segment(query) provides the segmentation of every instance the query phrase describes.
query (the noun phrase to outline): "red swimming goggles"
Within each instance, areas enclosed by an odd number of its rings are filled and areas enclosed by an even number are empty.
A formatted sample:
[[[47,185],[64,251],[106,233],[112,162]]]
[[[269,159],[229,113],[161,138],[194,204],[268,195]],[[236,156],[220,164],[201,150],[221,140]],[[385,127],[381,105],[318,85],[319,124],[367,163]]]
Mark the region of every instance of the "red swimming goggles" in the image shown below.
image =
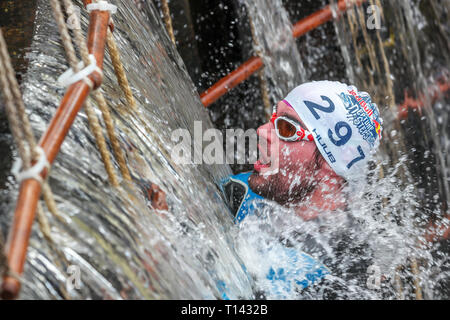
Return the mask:
[[[281,140],[288,141],[301,141],[299,140],[308,141],[313,141],[313,135],[308,131],[301,127],[299,123],[298,123],[293,120],[283,116],[277,116],[276,112],[274,112],[270,121],[271,121],[275,128],[277,135]]]

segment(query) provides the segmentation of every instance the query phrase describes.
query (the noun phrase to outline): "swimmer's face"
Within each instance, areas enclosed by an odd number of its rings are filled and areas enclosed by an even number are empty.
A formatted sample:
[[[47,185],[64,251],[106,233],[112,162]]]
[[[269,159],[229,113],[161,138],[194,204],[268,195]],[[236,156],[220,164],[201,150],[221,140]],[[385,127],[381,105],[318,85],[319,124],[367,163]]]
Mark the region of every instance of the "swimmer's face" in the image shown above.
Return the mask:
[[[271,121],[258,128],[257,132],[259,139],[259,144],[260,158],[254,165],[254,171],[249,180],[249,184],[252,190],[266,198],[273,200],[281,204],[287,204],[301,201],[313,191],[317,182],[315,178],[317,172],[326,163],[318,152],[314,141],[299,141],[293,142],[281,140],[276,134],[274,126]],[[300,124],[303,128],[308,129],[293,108],[289,106],[284,102],[280,101],[277,106],[277,116],[282,116],[287,117]]]

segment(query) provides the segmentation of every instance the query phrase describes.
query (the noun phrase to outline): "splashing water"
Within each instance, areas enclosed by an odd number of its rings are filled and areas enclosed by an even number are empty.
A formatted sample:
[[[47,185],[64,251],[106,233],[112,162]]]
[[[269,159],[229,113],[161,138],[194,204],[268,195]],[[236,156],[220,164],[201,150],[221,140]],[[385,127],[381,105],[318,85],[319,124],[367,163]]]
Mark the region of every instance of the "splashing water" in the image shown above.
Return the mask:
[[[278,101],[284,98],[291,89],[300,83],[305,82],[307,76],[298,50],[292,35],[292,26],[289,19],[288,14],[280,0],[273,1],[265,0],[244,0],[254,33],[254,41],[255,51],[263,57],[265,71],[265,75],[270,81],[270,93],[272,101]]]
[[[429,92],[434,84],[424,78],[426,72],[430,81],[435,81],[433,71],[448,64],[449,51],[445,51],[436,62],[428,58],[438,54],[439,43],[432,43],[428,34],[423,31],[432,24],[418,9],[419,3],[402,2],[401,6],[389,1],[369,1],[369,5],[377,6],[381,17],[389,15],[393,24],[382,24],[380,28],[372,30],[367,27],[366,12],[364,8],[351,6],[347,14],[337,13],[337,1],[323,2],[323,6],[331,3],[337,40],[346,69],[345,79],[336,79],[354,84],[362,90],[369,92],[380,107],[384,119],[385,135],[381,150],[377,155],[369,178],[365,186],[357,190],[346,189],[348,206],[345,212],[321,213],[321,218],[313,222],[307,222],[295,217],[293,212],[272,204],[268,205],[260,215],[264,219],[254,217],[243,224],[235,236],[239,244],[238,250],[242,256],[252,255],[252,259],[246,260],[246,265],[256,276],[258,286],[267,288],[274,285],[267,277],[267,269],[276,264],[283,268],[284,276],[295,271],[295,266],[289,263],[279,245],[280,241],[299,251],[306,251],[320,261],[327,261],[333,271],[326,281],[311,289],[272,293],[269,289],[268,298],[288,298],[413,299],[421,297],[439,299],[446,296],[445,283],[448,279],[448,251],[444,246],[438,245],[431,249],[423,245],[426,225],[434,214],[443,224],[448,226],[448,220],[441,220],[447,213],[448,189],[447,185],[448,125],[444,124],[442,117],[437,118],[435,108],[439,114],[448,109],[448,102],[442,99],[446,96],[439,93],[437,101]],[[399,117],[398,101],[404,98],[405,88],[414,88],[416,98],[425,95],[421,117],[410,116],[407,122]],[[417,159],[418,145],[425,151],[423,161]],[[411,142],[411,125],[421,133],[414,133],[415,141]],[[395,65],[399,59],[405,59],[409,65]],[[432,44],[421,47],[420,42],[426,41]],[[423,47],[427,52],[424,56],[418,49]],[[295,280],[291,278],[291,288],[295,288]],[[401,39],[392,41],[392,34]],[[372,282],[377,277],[383,281]],[[256,261],[266,261],[261,265]],[[389,40],[382,41],[382,36]],[[413,77],[404,76],[412,73]],[[311,52],[315,49],[308,47]]]
[[[117,1],[118,13],[115,17],[115,35],[139,107],[137,111],[129,109],[119,91],[108,54],[105,59],[104,82],[102,88],[114,113],[115,125],[120,136],[135,184],[127,185],[124,181],[118,191],[109,186],[106,174],[83,112],[79,114],[53,166],[50,181],[63,221],[51,218],[52,234],[59,249],[67,261],[61,260],[43,239],[38,227],[34,225],[25,268],[24,283],[20,298],[129,298],[173,299],[186,298],[221,298],[218,285],[226,278],[230,297],[252,298],[251,283],[229,241],[226,231],[232,226],[228,211],[214,182],[231,173],[228,167],[199,165],[179,166],[170,158],[172,131],[179,128],[191,129],[194,120],[202,121],[204,131],[212,126],[180,59],[170,42],[151,2],[140,3],[141,9],[127,1]],[[41,135],[58,105],[64,90],[57,85],[56,78],[67,67],[48,1],[39,1],[36,28],[28,58],[29,68],[24,83],[24,97],[34,129]],[[149,209],[144,189],[151,182],[156,183],[167,193],[171,211],[170,215],[160,215]],[[66,292],[67,269],[70,264],[80,269],[81,289]],[[10,221],[15,200],[10,200],[2,219],[3,223]],[[11,190],[7,197],[17,199],[15,183],[11,181]],[[87,16],[82,8],[84,29],[87,23]]]
[[[346,189],[348,208],[337,212],[322,212],[318,220],[304,221],[289,209],[270,202],[238,226],[233,224],[216,183],[231,173],[227,165],[178,165],[169,157],[172,148],[171,131],[186,127],[191,133],[194,120],[202,121],[204,131],[213,126],[198,98],[197,93],[151,2],[117,0],[118,12],[115,18],[115,35],[139,108],[135,111],[128,108],[117,86],[110,60],[106,54],[103,90],[112,108],[115,122],[135,184],[122,183],[118,191],[110,187],[84,113],[80,113],[66,140],[51,172],[50,180],[63,221],[51,218],[52,236],[65,259],[61,259],[44,239],[37,225],[33,227],[25,270],[21,299],[83,298],[152,299],[256,298],[259,293],[269,299],[320,299],[324,298],[377,299],[415,299],[419,286],[425,298],[443,298],[442,284],[449,279],[448,252],[423,246],[424,227],[432,214],[440,217],[447,209],[448,126],[445,120],[449,104],[442,98],[433,104],[430,96],[422,114],[400,121],[396,109],[406,87],[412,87],[416,95],[428,91],[433,70],[449,61],[447,50],[442,56],[444,62],[431,59],[437,55],[432,45],[424,56],[420,44],[430,39],[425,33],[414,29],[415,24],[426,31],[430,20],[423,16],[416,1],[399,6],[389,1],[370,1],[384,9],[384,24],[382,30],[366,31],[363,9],[351,8],[348,14],[335,14],[338,19],[333,23],[346,70],[347,81],[372,94],[385,120],[383,148],[376,157],[366,184],[360,189]],[[38,11],[27,73],[24,79],[24,96],[33,127],[41,135],[65,91],[56,84],[56,78],[67,66],[47,0],[38,1]],[[271,79],[272,99],[277,101],[298,84],[310,78],[302,68],[312,63],[311,56],[301,60],[282,1],[245,1],[245,5],[253,21],[255,34],[266,65],[266,76]],[[305,289],[292,280],[290,287],[273,287],[277,282],[267,278],[267,271],[274,266],[286,274],[296,273],[296,264],[304,261],[292,261],[286,248],[306,252],[329,267],[330,273],[323,282]],[[158,184],[168,195],[170,213],[156,212],[148,207],[144,189],[151,182]],[[2,225],[10,221],[17,192],[15,182],[10,180],[9,192],[1,195],[5,214],[0,215]],[[67,268],[70,264],[80,268],[81,289],[66,291]],[[308,50],[325,59],[327,47],[314,46],[309,38]],[[391,32],[397,36],[392,49],[381,37],[389,38]],[[377,283],[377,272],[386,277]],[[411,125],[418,127],[418,132],[411,133]],[[425,153],[415,162],[416,152]],[[85,29],[87,17],[82,9]],[[416,168],[431,168],[422,172]]]

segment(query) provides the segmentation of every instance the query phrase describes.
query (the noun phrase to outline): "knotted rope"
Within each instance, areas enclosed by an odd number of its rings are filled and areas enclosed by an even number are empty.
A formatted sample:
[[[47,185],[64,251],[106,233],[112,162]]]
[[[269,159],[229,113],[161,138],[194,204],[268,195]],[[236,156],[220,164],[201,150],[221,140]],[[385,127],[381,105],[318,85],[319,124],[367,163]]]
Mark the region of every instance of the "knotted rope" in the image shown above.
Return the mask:
[[[163,15],[163,19],[166,26],[166,28],[173,43],[174,44],[176,45],[176,41],[174,35],[173,29],[172,22],[169,5],[167,0],[162,0],[161,2]]]
[[[122,175],[124,179],[131,181],[131,176],[128,169],[123,151],[118,140],[109,107],[103,94],[100,90],[95,90],[93,94],[99,108],[101,110],[107,133],[111,143],[114,155],[118,163]],[[109,28],[108,27],[107,38],[107,44],[109,48],[112,62],[118,81],[119,85],[123,92],[129,105],[132,109],[136,109],[136,103],[123,66],[118,48]],[[80,52],[83,61],[86,66],[89,62],[89,52],[83,35],[80,28],[74,28],[75,42]],[[64,5],[67,13],[73,12],[73,5],[71,0],[63,0]]]
[[[108,28],[107,39],[107,44],[109,51],[111,59],[118,81],[120,87],[123,92],[128,103],[130,108],[134,110],[137,108],[135,100],[130,86],[120,57],[120,53],[115,40],[110,30]]]
[[[370,67],[365,68],[371,72],[366,72],[369,77],[367,84],[366,79],[362,79],[363,87],[376,87],[375,83],[374,74],[380,74],[380,67],[376,59],[377,55],[376,49],[373,41],[371,41],[367,31],[364,15],[364,10],[360,7],[355,5],[357,1],[353,0],[350,4],[352,7],[347,10],[347,16],[348,24],[352,37],[352,42],[358,67],[362,70],[365,69],[362,62],[362,53],[368,53]],[[383,74],[385,75],[386,81],[384,81],[385,89],[385,95],[389,97],[389,102],[388,104],[390,108],[396,107],[395,99],[389,64],[379,30],[375,30],[379,51],[378,56],[380,56],[383,62],[384,70]],[[419,271],[418,263],[416,258],[412,257],[410,260],[411,271],[414,278],[415,294],[417,300],[423,300],[422,290],[420,286]],[[402,282],[399,272],[406,269],[403,265],[398,265],[395,271],[394,281],[397,292],[397,299],[403,299],[404,295],[403,291]],[[366,50],[360,49],[357,44],[360,31],[362,34]],[[369,0],[370,5],[375,5],[379,8],[383,8],[379,0]],[[385,178],[383,165],[380,165],[379,176],[380,179]],[[387,206],[388,198],[382,198],[382,207]],[[403,143],[404,139],[400,139],[402,151],[406,149]],[[394,162],[398,162],[397,156],[393,152]],[[381,10],[381,18],[384,18],[384,14]],[[400,129],[398,131],[400,135],[403,130]],[[360,29],[356,29],[359,25]],[[404,173],[401,173],[403,178]]]
[[[119,168],[123,177],[127,180],[131,181],[131,176],[129,172],[123,152],[116,135],[113,122],[109,108],[103,94],[98,89],[94,93],[94,97],[101,111],[106,127],[109,139],[110,139],[115,157],[119,165]],[[129,104],[130,108],[136,109],[136,103],[120,58],[120,54],[113,36],[112,35],[110,28],[108,28],[107,35],[107,44],[110,49],[110,54],[112,62],[119,85],[123,92]],[[85,63],[88,56],[88,49],[80,29],[75,29],[74,31],[76,42]],[[63,0],[67,11],[69,11],[72,4],[71,0]]]
[[[89,100],[87,100],[84,106],[85,112],[87,116],[90,129],[94,136],[106,171],[108,175],[110,183],[114,186],[118,186],[118,180],[113,168],[103,133],[98,119]],[[57,24],[61,38],[69,64],[73,71],[77,72],[79,69],[77,65],[78,61],[72,41],[68,29],[64,20],[63,12],[60,4],[58,0],[50,0],[55,20]],[[85,61],[85,66],[90,63]]]
[[[119,182],[112,163],[110,157],[105,138],[98,118],[90,101],[91,100],[87,100],[84,106],[85,112],[87,116],[90,129],[95,138],[102,160],[110,182],[113,186],[117,187]],[[50,0],[53,12],[61,37],[68,61],[70,66],[74,72],[79,72],[78,61],[73,44],[66,24],[64,20],[64,16],[61,5],[58,0]],[[79,45],[79,49],[85,66],[90,65],[89,54],[86,45],[80,45],[80,42],[84,44],[84,38],[81,34],[81,30],[77,28],[74,28],[74,34]],[[71,1],[63,1],[67,10],[73,10]],[[93,97],[99,98],[100,93],[96,93]],[[102,109],[103,118],[105,114]],[[108,115],[105,116],[108,120]]]
[[[17,146],[21,162],[15,164],[12,171],[16,173],[16,177],[19,182],[28,179],[34,179],[40,182],[48,208],[58,219],[63,220],[58,212],[51,190],[46,181],[41,178],[42,170],[47,167],[47,178],[48,176],[49,164],[45,153],[37,144],[30,125],[20,91],[3,36],[0,29],[0,84],[4,94],[6,110],[12,133]],[[68,60],[75,74],[70,76],[72,80],[81,74],[77,73],[81,66],[77,65],[77,57],[64,18],[59,0],[50,0],[51,5],[64,47],[66,51]],[[89,121],[107,171],[113,185],[118,186],[118,182],[111,163],[101,127],[94,111],[90,106],[85,106]],[[113,122],[107,106],[106,101],[100,91],[96,91],[95,96],[100,106],[113,147],[124,177],[131,180],[120,145],[115,135]],[[41,232],[50,245],[63,261],[67,263],[64,255],[56,246],[52,238],[50,226],[41,204],[39,202],[36,209],[38,222]],[[89,64],[88,50],[80,30],[77,30],[76,35],[79,46],[85,65],[90,67],[82,71],[92,72],[92,67],[101,72],[94,63]],[[9,270],[4,248],[3,239],[0,234],[0,267],[6,266],[5,273],[21,282],[21,275]],[[67,7],[73,10],[71,1],[67,0],[65,3]],[[61,286],[62,295],[66,298],[70,298]],[[85,77],[84,81],[92,86],[93,82]],[[21,166],[22,172],[19,172],[18,166]],[[57,266],[61,264],[56,261]]]
[[[265,112],[265,116],[267,120],[271,118],[273,110],[272,109],[272,105],[270,101],[269,89],[265,75],[264,67],[258,71],[258,77],[260,84],[260,88]],[[252,18],[249,15],[249,21],[252,38],[253,42],[253,46],[257,55],[263,60],[263,53],[261,52],[259,42],[257,38]]]
[[[12,134],[19,151],[19,155],[22,160],[24,170],[31,166],[31,160],[37,158],[36,150],[37,144],[27,115],[18,83],[13,70],[11,61],[7,49],[6,43],[0,29],[0,61],[2,65],[0,69],[2,90],[4,94],[6,110]],[[47,182],[43,182],[43,195],[50,212],[56,216],[60,217],[54,198],[53,194]],[[38,217],[45,220],[45,216],[38,211]]]

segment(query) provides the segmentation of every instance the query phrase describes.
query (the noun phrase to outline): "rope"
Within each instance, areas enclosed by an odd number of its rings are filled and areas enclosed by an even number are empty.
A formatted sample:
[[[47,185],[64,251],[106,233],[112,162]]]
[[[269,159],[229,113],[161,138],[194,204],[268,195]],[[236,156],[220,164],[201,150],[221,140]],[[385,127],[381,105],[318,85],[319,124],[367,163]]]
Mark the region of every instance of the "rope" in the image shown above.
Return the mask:
[[[22,283],[22,276],[16,272],[12,270],[8,269],[7,269],[4,274],[4,275],[15,279],[20,283]]]
[[[109,155],[106,142],[97,116],[96,115],[91,103],[88,98],[84,106],[85,112],[87,116],[90,130],[94,136],[106,171],[111,184],[116,187],[119,185],[118,179],[114,171]],[[50,0],[58,4],[54,6],[54,14],[57,21],[63,43],[68,59],[70,67],[76,72],[78,71],[77,61],[78,62],[77,56],[71,56],[75,51],[71,38],[67,39],[62,35],[69,34],[68,29],[64,21],[64,17],[62,9],[58,1],[56,0]],[[81,45],[79,48],[84,64],[87,65],[90,63],[88,50],[86,46]],[[84,40],[80,29],[74,29],[75,36],[79,42],[83,42]],[[63,1],[67,11],[73,10],[71,1]],[[59,24],[60,17],[62,17],[63,24]]]
[[[6,45],[1,28],[0,31],[0,83],[4,97],[5,103],[5,109],[13,138],[18,148],[19,155],[23,160],[23,164],[24,168],[28,168],[30,161],[30,156],[26,145],[24,141],[24,133],[21,129],[21,126],[15,102],[15,97],[12,91],[11,84],[10,70],[8,67],[9,54],[6,50]]]
[[[87,100],[84,106],[85,112],[87,116],[90,130],[94,136],[106,171],[110,182],[113,186],[117,187],[119,183],[109,156],[109,152],[107,146],[99,121],[89,100]],[[60,4],[58,0],[50,0],[53,12],[61,37],[68,61],[70,66],[75,73],[79,71],[77,64],[78,60],[76,56],[75,51],[67,26],[64,21],[64,15]],[[86,65],[90,64],[88,50],[83,46],[79,47],[84,64]],[[80,40],[82,37],[80,29],[74,29],[75,36]],[[64,1],[65,7],[73,10],[71,2]]]
[[[85,104],[85,112],[88,118],[89,127],[96,140],[96,143],[99,150],[105,168],[109,178],[110,183],[116,188],[119,184],[118,178],[115,172],[111,161],[109,152],[103,133],[102,128],[93,107],[88,99]]]
[[[114,155],[118,163],[122,176],[127,180],[131,181],[131,176],[128,169],[124,155],[116,134],[111,114],[105,98],[103,94],[100,90],[96,90],[93,94],[98,106],[101,111],[106,128],[107,133],[111,143]],[[128,102],[132,108],[135,108],[135,101],[120,59],[120,54],[111,35],[110,38],[111,40],[106,42],[114,42],[113,46],[115,46],[114,59],[113,61],[114,69],[121,69],[120,78],[119,77],[119,73],[116,72],[119,80],[119,84],[124,92]],[[85,64],[89,62],[89,54],[85,39],[80,29],[74,29],[75,41],[80,51],[83,60]],[[112,180],[114,186],[118,186],[117,178],[112,173],[112,165],[108,160],[105,166],[108,166],[109,175]],[[109,160],[109,155],[107,156],[106,144],[103,145],[103,135],[101,135],[100,140],[102,158],[106,158]],[[68,13],[73,11],[73,5],[71,0],[63,0],[66,11]],[[94,120],[93,129],[97,131],[97,121]],[[108,27],[108,35],[110,35],[110,31]],[[98,118],[94,115],[90,114],[96,119]],[[89,105],[87,109],[91,109]],[[92,110],[88,110],[89,114]]]
[[[7,50],[7,46],[0,28],[0,83],[4,96],[7,115],[14,141],[18,147],[20,157],[23,165],[23,169],[28,169],[31,165],[31,161],[35,156],[34,154],[37,146],[30,122],[27,116],[17,80],[15,76],[10,57]],[[55,243],[50,233],[50,228],[48,220],[42,207],[39,202],[37,209],[37,219],[43,222],[39,224],[42,233],[52,248],[56,248]],[[46,180],[42,184],[44,199],[50,212],[57,217],[60,217],[52,191]],[[5,274],[10,275],[14,273],[13,270],[9,270],[2,236],[0,233],[0,268],[4,263],[6,267]],[[66,261],[62,253],[55,249],[62,261]],[[14,276],[20,281],[20,274],[18,277]]]
[[[6,66],[9,56],[6,52],[7,58],[4,57],[6,42],[5,44],[2,31],[0,28],[0,84],[3,94],[5,102],[5,108],[13,138],[18,148],[19,156],[23,159],[24,167],[28,166],[30,157],[29,155],[23,139],[24,134],[21,129],[12,91],[11,90],[7,74],[9,70]],[[7,274],[9,271],[6,254],[2,236],[1,241],[1,253],[0,257],[1,261],[0,266],[2,274]]]
[[[60,4],[58,0],[50,0],[51,5],[54,16],[61,38],[66,54],[69,64],[75,72],[77,69],[77,64],[78,60],[76,55],[75,50],[72,44],[72,40],[65,22],[63,12]]]
[[[423,300],[422,290],[421,289],[420,285],[419,270],[417,260],[416,258],[412,258],[411,261],[411,266],[412,272],[414,275],[414,282],[415,290],[416,300]]]
[[[397,266],[395,272],[394,280],[395,282],[395,286],[397,298],[397,300],[402,300],[404,299],[403,292],[403,288],[401,278],[399,274],[402,270],[402,266]]]
[[[358,16],[364,41],[368,52],[371,69],[367,70],[370,72],[378,72],[375,74],[380,75],[380,70],[379,65],[377,62],[375,50],[366,28],[365,19],[365,15],[363,9],[359,6],[357,6],[356,9],[357,16]]]
[[[263,68],[258,71],[258,78],[259,78],[261,94],[263,102],[266,119],[270,119],[273,112],[269,94],[269,89],[265,75],[264,68]],[[250,27],[253,43],[255,49],[255,53],[263,60],[263,55],[259,47],[259,43],[257,39],[253,21],[249,15],[249,21]]]
[[[37,144],[28,118],[26,112],[19,86],[17,82],[9,55],[7,51],[7,46],[2,33],[0,33],[0,40],[2,68],[4,71],[2,79],[2,88],[5,95],[7,114],[13,136],[19,150],[19,154],[23,162],[24,169],[30,166],[31,159],[25,147],[24,138],[27,142],[32,152],[35,152]],[[43,184],[43,193],[46,204],[50,212],[56,216],[59,216],[53,194],[50,187],[46,181]]]
[[[387,57],[385,53],[383,44],[379,30],[376,30],[376,35],[381,57],[385,71],[384,73],[386,78],[385,85],[385,95],[389,96],[389,107],[392,108],[396,106],[394,93],[393,92],[393,83],[390,77],[390,69]],[[376,59],[376,51],[370,40],[366,31],[364,15],[361,7],[356,8],[363,36],[369,57],[369,60],[373,71],[377,71],[381,78],[380,67]],[[353,7],[352,9],[348,11],[348,21],[352,33],[354,49],[356,54],[358,65],[361,69],[362,66],[360,58],[361,50],[358,50],[357,41],[357,36],[355,27],[358,23],[358,19],[355,15]],[[423,300],[422,290],[420,286],[419,270],[416,258],[411,258],[410,266],[414,277],[415,296],[417,300]],[[403,299],[403,291],[401,278],[398,271],[404,268],[401,265],[396,267],[395,284],[397,291],[397,299]],[[370,5],[376,5],[380,8],[383,8],[378,0],[370,0]],[[383,166],[380,166],[379,175],[380,179],[384,178]],[[369,71],[370,81],[373,85],[373,77],[371,72]],[[383,198],[383,207],[385,207],[387,203],[387,199]],[[395,153],[393,153],[394,161],[397,161],[397,157]],[[400,172],[400,173],[404,181],[404,173]],[[402,142],[401,146],[404,151],[405,147]],[[381,17],[384,18],[384,14],[381,10]],[[401,135],[402,130],[398,130]]]
[[[120,169],[122,176],[127,180],[131,181],[131,176],[129,171],[127,165],[123,151],[121,147],[118,139],[115,133],[115,130],[112,118],[106,101],[103,94],[98,90],[94,92],[95,99],[102,113],[104,121],[106,126],[107,132],[111,142],[112,148]]]
[[[357,41],[358,37],[358,33],[356,29],[358,25],[358,23],[355,14],[354,7],[352,7],[347,10],[347,17],[348,23],[352,37],[352,42],[358,67],[361,70],[365,69],[364,68],[361,61],[361,51],[358,47]],[[366,80],[367,79],[362,79],[362,83],[364,87],[368,87]],[[368,77],[372,77],[371,73]]]
[[[176,45],[176,41],[174,35],[173,29],[172,22],[169,5],[167,0],[161,0],[162,9],[164,22],[166,26],[166,28],[172,41],[174,45]]]
[[[390,103],[389,107],[392,108],[396,108],[395,95],[394,96],[393,85],[393,81],[391,77],[389,62],[388,60],[385,52],[383,43],[379,30],[376,30],[376,33],[379,49],[380,54],[382,58],[386,83],[386,90],[389,96],[389,103]],[[371,0],[370,3],[372,5],[379,5],[379,3],[377,0],[375,3]],[[381,9],[382,17],[384,14],[383,9],[382,11]],[[378,8],[382,8],[381,6]]]
[[[271,116],[273,111],[271,106],[269,94],[269,90],[267,82],[264,71],[264,69],[262,69],[258,71],[258,77],[260,82],[260,86],[262,97],[265,113],[266,119],[270,119]]]
[[[67,265],[69,265],[68,261],[63,253],[56,244],[52,236],[50,224],[46,216],[42,207],[40,203],[38,203],[37,211],[43,213],[37,215],[37,220],[41,231],[43,236],[48,242],[52,251],[56,253],[59,259]],[[62,284],[59,289],[64,299],[70,300],[70,297]],[[64,267],[55,259],[55,263],[61,270]],[[18,279],[20,281],[21,279],[20,274]],[[18,275],[12,274],[13,277]]]
[[[135,100],[130,86],[120,57],[120,53],[117,46],[116,42],[113,37],[111,32],[108,28],[107,39],[107,44],[110,54],[111,59],[118,81],[119,85],[123,92],[125,96],[130,108],[134,110],[137,108]]]

